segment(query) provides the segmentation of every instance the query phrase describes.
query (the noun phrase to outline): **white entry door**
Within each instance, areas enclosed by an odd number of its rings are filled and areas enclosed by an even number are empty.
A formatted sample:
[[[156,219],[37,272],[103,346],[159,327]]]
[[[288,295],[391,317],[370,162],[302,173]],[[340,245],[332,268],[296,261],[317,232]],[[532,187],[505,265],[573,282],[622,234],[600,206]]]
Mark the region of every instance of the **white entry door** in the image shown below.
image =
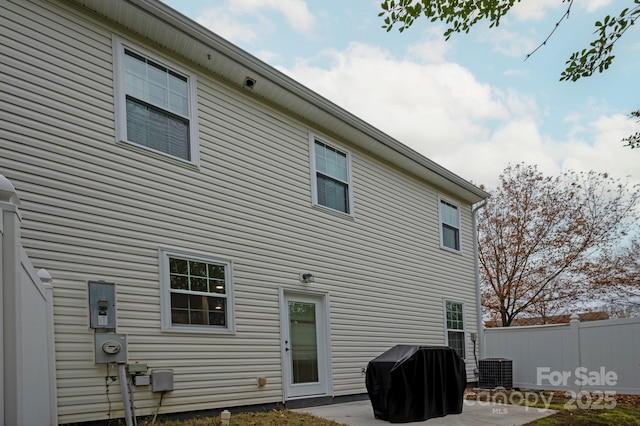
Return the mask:
[[[283,297],[282,327],[283,331],[283,356],[285,399],[292,399],[305,397],[329,395],[330,384],[328,322],[326,307],[326,297],[322,295],[303,294],[284,292]]]

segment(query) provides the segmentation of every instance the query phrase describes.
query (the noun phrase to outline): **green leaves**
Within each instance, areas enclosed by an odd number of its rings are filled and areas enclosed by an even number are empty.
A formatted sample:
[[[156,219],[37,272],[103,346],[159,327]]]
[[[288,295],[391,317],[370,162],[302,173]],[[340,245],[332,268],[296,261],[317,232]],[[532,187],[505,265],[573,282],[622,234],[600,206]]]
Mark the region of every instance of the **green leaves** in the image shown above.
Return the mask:
[[[431,22],[439,21],[447,25],[443,35],[447,41],[454,33],[468,33],[475,24],[482,20],[487,20],[490,27],[498,27],[502,17],[506,15],[519,0],[384,0],[381,4],[381,12],[377,15],[383,18],[383,26],[387,32],[395,28],[401,33],[412,26],[417,18],[424,16]],[[595,33],[597,37],[594,41],[590,43],[590,47],[574,52],[566,62],[566,69],[561,73],[560,81],[575,81],[581,78],[590,76],[595,72],[602,72],[608,69],[615,57],[612,52],[615,43],[640,16],[640,0],[633,0],[633,7],[626,7],[616,16],[606,16],[601,20],[595,22]],[[573,0],[562,0],[570,4],[565,14],[567,17]]]
[[[591,48],[574,52],[566,62],[566,68],[561,74],[560,81],[575,81],[583,77],[588,77],[592,75],[596,72],[602,72],[608,69],[615,57],[612,53],[614,45],[630,27],[640,16],[640,0],[634,0],[635,7],[623,9],[618,16],[605,16],[603,20],[595,23],[595,33],[598,37],[590,43]]]
[[[445,23],[448,27],[445,31],[444,35],[447,40],[453,33],[460,32],[468,33],[473,25],[482,20],[489,20],[491,27],[499,26],[500,20],[511,8],[515,4],[522,0],[489,0],[485,1],[469,0],[386,0],[381,3],[381,11],[378,16],[383,18],[384,25],[382,27],[389,31],[397,26],[400,33],[412,26],[415,20],[423,16],[432,22],[439,21]]]
[[[640,148],[640,132],[636,132],[636,133],[622,139],[623,142],[628,142],[623,146],[627,146],[632,149],[636,148]],[[640,118],[640,110],[636,110],[638,111],[635,111],[630,114],[631,116],[636,118]],[[640,123],[640,119],[638,122]]]

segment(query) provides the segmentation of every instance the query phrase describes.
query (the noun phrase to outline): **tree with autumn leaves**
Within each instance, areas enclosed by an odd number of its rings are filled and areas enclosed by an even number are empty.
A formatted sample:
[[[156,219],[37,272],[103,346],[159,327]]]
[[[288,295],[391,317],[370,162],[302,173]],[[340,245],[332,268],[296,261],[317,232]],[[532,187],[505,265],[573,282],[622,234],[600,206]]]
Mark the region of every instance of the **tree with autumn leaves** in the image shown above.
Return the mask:
[[[578,303],[604,301],[611,293],[630,292],[639,289],[637,256],[638,240],[638,203],[640,199],[640,189],[615,179],[605,173],[567,171],[556,177],[546,177],[534,166],[520,164],[507,167],[500,177],[500,182],[486,206],[480,210],[478,218],[479,258],[483,308],[489,316],[503,326],[509,326],[519,316],[548,317]]]

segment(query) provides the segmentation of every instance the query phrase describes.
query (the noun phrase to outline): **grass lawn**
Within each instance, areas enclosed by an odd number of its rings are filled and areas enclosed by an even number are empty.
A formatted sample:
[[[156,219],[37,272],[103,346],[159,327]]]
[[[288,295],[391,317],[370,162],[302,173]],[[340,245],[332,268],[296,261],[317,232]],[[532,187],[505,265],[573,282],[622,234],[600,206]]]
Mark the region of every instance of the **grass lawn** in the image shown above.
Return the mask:
[[[606,395],[595,393],[591,394],[587,393],[572,397],[571,393],[560,391],[551,392],[521,391],[515,399],[516,403],[521,400],[520,395],[526,400],[529,407],[542,408],[548,408],[559,412],[555,414],[526,424],[526,426],[595,426],[600,425],[633,426],[640,425],[640,395]],[[486,391],[467,393],[468,400],[478,398],[485,401],[493,397],[493,393]],[[501,396],[506,395],[508,401],[511,391],[500,391]],[[532,401],[538,401],[535,405]]]
[[[556,414],[530,423],[526,426],[592,426],[601,425],[634,426],[640,425],[640,397],[636,396],[631,398],[623,396],[613,397],[605,400],[603,395],[588,396],[586,394],[580,399],[574,399],[562,392],[553,395],[550,408],[560,411]]]
[[[265,412],[233,413],[230,422],[230,426],[242,426],[246,425],[253,426],[273,426],[277,425],[288,426],[341,426],[342,424],[312,416],[312,415],[290,411],[285,409]],[[152,425],[167,426],[220,426],[221,422],[220,417],[214,418],[206,418],[178,421],[171,421],[159,420]],[[149,421],[138,421],[138,426],[150,426],[153,424]]]
[[[627,395],[605,396],[601,394],[585,394],[577,398],[571,398],[570,394],[563,392],[529,392],[523,391],[511,398],[511,391],[500,391],[498,401],[505,397],[515,402],[526,400],[529,407],[557,410],[557,414],[529,423],[525,426],[597,426],[601,425],[632,426],[640,425],[640,395]],[[277,425],[288,426],[340,426],[341,424],[302,413],[282,409],[264,412],[233,413],[229,426],[273,426]],[[220,417],[176,421],[164,420],[159,420],[153,425],[168,426],[217,426],[221,425]],[[497,394],[487,391],[472,391],[466,393],[466,399],[479,399],[483,401],[491,401]],[[138,420],[138,426],[152,426],[151,420]]]

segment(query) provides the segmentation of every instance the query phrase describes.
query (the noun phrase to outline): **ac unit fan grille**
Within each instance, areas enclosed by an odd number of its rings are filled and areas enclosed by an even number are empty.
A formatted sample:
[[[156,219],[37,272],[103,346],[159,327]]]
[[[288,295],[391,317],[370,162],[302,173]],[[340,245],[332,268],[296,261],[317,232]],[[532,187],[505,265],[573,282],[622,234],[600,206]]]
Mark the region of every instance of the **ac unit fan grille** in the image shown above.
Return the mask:
[[[513,387],[512,368],[512,360],[498,358],[479,360],[479,387],[485,389],[494,389],[499,387],[509,389]]]

